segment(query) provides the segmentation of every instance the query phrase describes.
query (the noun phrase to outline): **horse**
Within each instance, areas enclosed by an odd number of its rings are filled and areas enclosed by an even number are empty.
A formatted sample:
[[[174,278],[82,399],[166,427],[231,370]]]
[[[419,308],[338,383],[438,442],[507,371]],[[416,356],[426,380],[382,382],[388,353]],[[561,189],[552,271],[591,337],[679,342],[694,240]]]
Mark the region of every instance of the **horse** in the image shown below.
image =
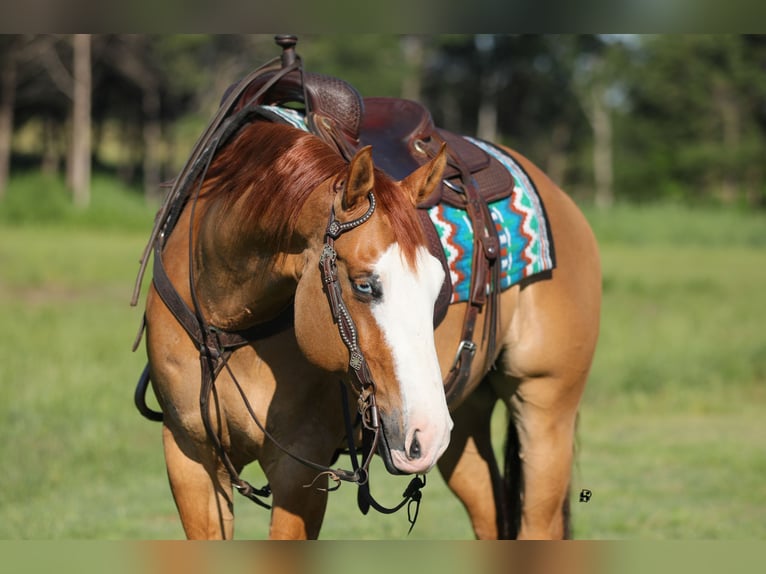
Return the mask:
[[[444,383],[466,342],[464,328],[471,301],[451,303],[435,327],[434,309],[445,279],[445,268],[432,252],[417,208],[440,188],[449,161],[445,145],[409,174],[396,180],[375,164],[372,146],[361,147],[345,158],[319,136],[264,115],[244,124],[195,176],[195,192],[178,209],[155,254],[154,280],[148,292],[144,317],[148,366],[143,381],[150,381],[162,411],[163,447],[170,486],[186,536],[191,539],[229,539],[234,536],[234,489],[257,501],[257,495],[272,495],[269,535],[272,539],[318,538],[332,482],[345,478],[364,485],[370,457],[376,451],[390,473],[423,475],[436,467],[466,509],[476,538],[556,539],[569,536],[569,490],[577,415],[598,337],[601,289],[599,255],[594,235],[577,205],[526,157],[508,148],[501,149],[522,168],[542,200],[555,246],[556,268],[526,278],[502,291],[496,290],[497,305],[474,309],[476,332],[496,331],[497,345],[473,345],[462,385],[446,393]],[[509,409],[505,467],[502,473],[493,453],[489,416],[499,400]],[[345,443],[351,453],[366,436],[366,461],[349,472],[330,468]],[[245,466],[257,460],[269,481],[269,491],[259,492],[238,477]],[[347,406],[356,396],[362,423],[350,421]]]

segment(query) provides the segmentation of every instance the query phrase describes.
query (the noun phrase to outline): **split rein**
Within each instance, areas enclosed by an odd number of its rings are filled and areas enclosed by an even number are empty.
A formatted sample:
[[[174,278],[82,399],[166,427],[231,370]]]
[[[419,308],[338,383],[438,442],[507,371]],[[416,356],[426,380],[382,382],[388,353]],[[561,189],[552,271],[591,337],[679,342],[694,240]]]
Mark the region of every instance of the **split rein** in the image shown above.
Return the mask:
[[[361,419],[363,440],[362,463],[358,461],[347,394],[342,381],[340,385],[347,442],[353,470],[335,469],[310,461],[288,450],[261,423],[228,361],[232,350],[221,343],[218,330],[205,322],[193,282],[193,226],[190,227],[189,256],[191,297],[203,340],[199,341],[201,368],[200,408],[206,432],[231,478],[233,487],[241,494],[264,508],[272,508],[262,499],[272,494],[269,486],[258,489],[241,478],[210,421],[209,397],[214,394],[215,379],[224,368],[236,387],[250,416],[260,430],[277,448],[298,462],[319,472],[312,483],[303,486],[312,487],[321,476],[326,476],[335,483],[328,491],[338,490],[342,481],[355,483],[359,487],[358,506],[365,515],[370,506],[380,513],[390,514],[400,510],[406,503],[411,532],[417,519],[425,477],[414,476],[403,493],[403,501],[391,508],[381,505],[371,496],[369,484],[369,466],[380,442],[381,426],[375,395],[376,387],[366,360],[359,346],[356,326],[344,301],[338,277],[337,258],[334,243],[342,234],[361,225],[370,219],[376,207],[375,196],[370,192],[368,196],[369,208],[363,216],[348,222],[338,222],[332,206],[325,234],[325,240],[319,263],[324,289],[342,341],[349,351],[349,370],[352,375],[352,385],[358,393],[357,408]],[[193,219],[199,193],[199,187],[191,206]]]

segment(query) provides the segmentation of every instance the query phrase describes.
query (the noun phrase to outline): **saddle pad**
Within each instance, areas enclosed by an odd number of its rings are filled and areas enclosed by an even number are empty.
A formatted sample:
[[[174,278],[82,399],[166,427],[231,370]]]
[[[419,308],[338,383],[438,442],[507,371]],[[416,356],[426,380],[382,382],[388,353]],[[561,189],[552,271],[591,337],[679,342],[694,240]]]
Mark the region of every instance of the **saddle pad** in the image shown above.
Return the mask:
[[[489,209],[497,229],[501,248],[499,257],[500,271],[500,289],[505,290],[527,277],[556,268],[552,238],[542,202],[535,188],[521,167],[509,156],[492,145],[477,139],[465,138],[501,162],[513,177],[514,187],[509,197],[489,203]],[[473,231],[466,211],[441,203],[428,209],[428,214],[436,229],[442,243],[450,272],[453,288],[450,303],[469,300],[470,278],[474,245]]]
[[[303,131],[309,131],[309,129],[304,114],[294,109],[270,105],[262,105],[260,107],[274,113],[283,119],[288,124]]]

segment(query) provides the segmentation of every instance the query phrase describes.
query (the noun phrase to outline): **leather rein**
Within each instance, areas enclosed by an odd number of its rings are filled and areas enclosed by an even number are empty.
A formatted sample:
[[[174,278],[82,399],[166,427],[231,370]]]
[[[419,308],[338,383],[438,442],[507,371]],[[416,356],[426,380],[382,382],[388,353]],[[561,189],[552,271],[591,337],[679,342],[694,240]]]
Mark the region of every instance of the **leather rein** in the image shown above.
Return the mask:
[[[193,225],[189,230],[189,284],[193,310],[188,307],[171,283],[162,261],[162,241],[156,241],[154,251],[154,286],[162,300],[198,347],[201,370],[199,405],[206,433],[231,478],[232,485],[241,494],[264,508],[271,508],[263,499],[271,494],[270,487],[257,488],[241,478],[210,420],[210,397],[215,395],[215,382],[221,371],[225,370],[233,382],[251,418],[267,439],[288,456],[319,473],[309,487],[324,474],[336,484],[326,490],[336,490],[344,480],[359,485],[358,502],[361,511],[366,514],[370,506],[382,513],[393,513],[407,504],[411,532],[417,517],[425,479],[415,475],[408,485],[399,504],[391,508],[381,505],[372,497],[369,487],[369,466],[380,442],[381,426],[375,395],[376,387],[366,360],[359,346],[356,326],[343,299],[338,276],[334,243],[342,234],[361,225],[370,219],[376,207],[374,194],[368,194],[369,207],[365,214],[353,221],[339,222],[332,206],[319,265],[325,292],[342,341],[349,351],[349,371],[352,376],[352,385],[358,393],[357,406],[363,434],[362,463],[357,460],[358,453],[354,441],[354,430],[344,384],[340,382],[348,450],[354,470],[335,469],[311,461],[292,452],[281,444],[265,427],[259,419],[229,363],[232,352],[254,340],[279,332],[290,325],[292,305],[271,322],[243,331],[225,331],[209,324],[204,317],[194,283],[194,247]],[[205,173],[213,157],[211,152],[202,170],[190,206],[193,221]],[[139,408],[151,420],[161,420],[162,414],[154,411],[145,412]],[[149,377],[147,368],[141,377]]]
[[[288,451],[261,423],[229,363],[229,359],[234,350],[289,327],[292,321],[292,305],[284,310],[276,319],[243,331],[227,331],[208,324],[201,310],[194,283],[193,226],[189,230],[189,278],[193,312],[171,283],[162,261],[163,246],[189,199],[191,186],[197,182],[190,208],[192,222],[205,175],[215,155],[242,126],[256,116],[273,121],[282,121],[279,117],[260,108],[257,101],[276,83],[291,72],[304,73],[301,60],[294,52],[290,38],[285,37],[285,49],[278,69],[278,57],[268,62],[239,82],[224,98],[217,115],[197,142],[188,161],[173,185],[157,217],[148,243],[142,255],[131,302],[134,307],[137,303],[150,252],[154,252],[153,283],[159,296],[198,347],[200,352],[201,380],[199,401],[203,423],[208,437],[230,476],[233,487],[244,496],[266,509],[272,507],[261,499],[272,494],[269,485],[257,489],[241,478],[210,420],[210,396],[215,394],[215,381],[224,368],[234,383],[251,418],[267,439],[288,456],[319,473],[310,486],[323,474],[336,484],[327,490],[336,490],[342,481],[358,484],[358,506],[365,515],[371,506],[378,512],[390,514],[407,505],[411,532],[417,518],[425,477],[414,476],[404,491],[401,502],[390,509],[380,504],[370,494],[369,466],[380,441],[381,425],[375,398],[375,384],[358,342],[356,326],[343,300],[337,270],[334,242],[343,233],[360,226],[371,217],[376,207],[374,194],[370,193],[368,211],[356,220],[340,223],[331,207],[320,264],[325,291],[342,340],[349,351],[349,370],[358,385],[358,415],[362,425],[362,461],[360,465],[354,438],[354,429],[344,383],[340,382],[348,451],[354,470],[334,469],[311,461]],[[148,364],[140,378],[134,399],[140,413],[152,421],[163,421],[163,414],[148,407],[141,392],[147,389],[150,377]],[[235,103],[254,79],[268,72],[275,73],[236,113],[230,113]],[[135,352],[142,337],[145,326],[144,316],[133,347]],[[303,80],[307,118],[311,116]]]

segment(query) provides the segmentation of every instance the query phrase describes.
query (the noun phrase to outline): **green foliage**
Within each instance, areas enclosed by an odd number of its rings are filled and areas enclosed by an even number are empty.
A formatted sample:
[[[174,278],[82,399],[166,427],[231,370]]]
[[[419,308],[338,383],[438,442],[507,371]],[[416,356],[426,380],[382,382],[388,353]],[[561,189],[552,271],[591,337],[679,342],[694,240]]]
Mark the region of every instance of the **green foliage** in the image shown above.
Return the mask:
[[[716,199],[730,202],[735,199],[756,204],[763,198],[764,174],[760,159],[766,149],[763,118],[763,103],[766,99],[766,83],[763,78],[764,48],[761,40],[739,35],[662,35],[644,38],[638,51],[621,72],[628,106],[615,120],[618,125],[616,169],[616,186],[622,197],[673,197],[690,201]]]
[[[405,72],[399,37],[391,34],[334,34],[336,35],[311,36],[301,37],[297,50],[302,54],[306,68],[311,71],[338,77],[343,79],[358,89],[363,96],[386,96],[397,97],[401,95],[401,83]]]
[[[595,185],[594,150],[612,149],[613,197],[623,201],[670,200],[694,203],[718,202],[762,208],[766,203],[766,170],[761,159],[766,152],[766,41],[763,36],[728,34],[704,35],[420,35],[416,49],[401,36],[390,34],[300,35],[298,50],[308,71],[338,76],[356,86],[364,96],[401,96],[404,90],[418,92],[440,126],[471,135],[477,132],[479,109],[495,111],[498,137],[553,173],[558,183],[591,201]],[[94,155],[103,163],[117,148],[121,157],[108,160],[140,176],[147,134],[157,132],[158,125],[144,126],[155,113],[162,124],[162,145],[152,152],[168,178],[178,168],[217,105],[225,88],[280,52],[271,35],[153,35],[105,34],[93,37],[93,85]],[[14,55],[18,74],[14,123],[16,131],[15,150],[60,157],[69,138],[67,119],[71,102],[65,93],[72,51],[67,35],[12,35],[0,42],[0,59]],[[594,109],[606,109],[611,136],[609,146],[594,128]]]

